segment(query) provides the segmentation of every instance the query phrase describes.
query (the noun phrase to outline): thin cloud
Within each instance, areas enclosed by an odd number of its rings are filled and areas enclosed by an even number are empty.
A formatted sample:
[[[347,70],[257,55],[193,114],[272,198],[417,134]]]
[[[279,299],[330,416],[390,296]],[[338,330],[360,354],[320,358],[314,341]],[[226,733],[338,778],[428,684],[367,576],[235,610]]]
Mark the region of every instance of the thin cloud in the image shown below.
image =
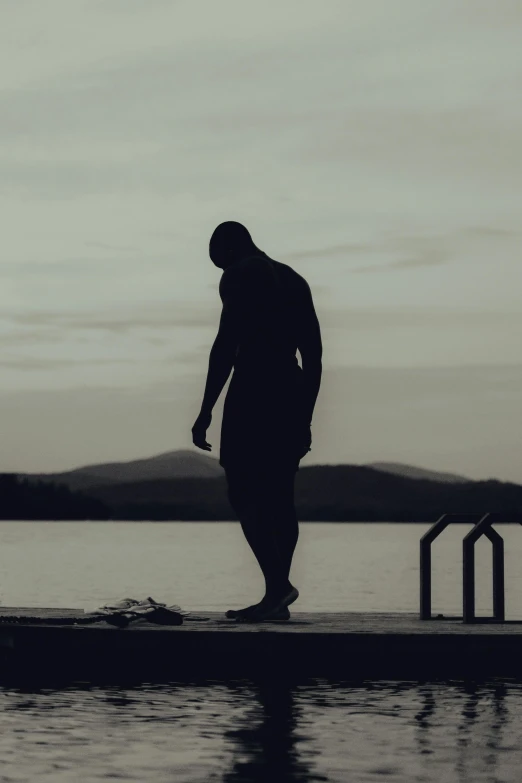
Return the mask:
[[[298,260],[312,258],[331,257],[354,253],[368,252],[368,245],[357,243],[345,243],[343,244],[334,245],[308,250],[301,250],[285,254],[282,258],[289,260]]]
[[[134,360],[112,359],[84,359],[80,360],[27,357],[18,357],[16,358],[4,358],[0,359],[0,367],[7,369],[11,369],[25,371],[44,371],[64,369],[73,366],[95,365],[134,364]]]
[[[173,328],[205,328],[217,324],[215,308],[210,306],[206,308],[200,305],[190,308],[185,304],[174,303],[167,308],[163,306],[140,312],[133,311],[120,314],[110,312],[106,313],[95,312],[91,313],[55,313],[39,311],[21,314],[11,314],[5,317],[15,324],[22,327],[34,327],[59,329],[62,335],[74,331],[102,331],[118,334],[126,333],[138,329],[163,330]],[[9,337],[4,335],[4,340]]]
[[[362,266],[349,270],[353,273],[361,274],[362,273],[372,273],[386,271],[399,271],[413,268],[442,265],[448,261],[448,255],[442,251],[433,250],[424,252],[424,254],[381,264],[375,264],[367,266]]]
[[[328,309],[323,313],[319,312],[319,318],[322,328],[331,328],[358,331],[378,331],[386,332],[392,329],[404,329],[415,330],[419,328],[457,328],[469,326],[475,326],[508,324],[513,327],[517,323],[522,326],[522,313],[506,311],[490,311],[467,308],[425,308],[403,307],[401,308],[366,308]]]
[[[485,226],[476,226],[472,227],[467,231],[461,232],[465,234],[488,237],[516,237],[520,235],[520,231],[509,228],[490,226],[483,225]]]
[[[100,249],[120,252],[137,254],[139,252],[143,252],[139,248],[131,246],[119,245],[108,243],[96,241],[97,242],[91,241],[83,243],[87,247],[91,247],[96,249]]]
[[[37,343],[61,343],[63,340],[63,333],[58,331],[52,331],[45,329],[43,330],[19,331],[0,334],[0,345],[6,346],[15,345],[31,345]]]
[[[193,348],[192,350],[183,351],[168,356],[162,361],[178,365],[182,364],[191,366],[196,365],[201,366],[202,360],[203,358],[208,357],[210,345],[204,345]]]
[[[206,308],[200,305],[193,308],[174,304],[166,308],[158,308],[140,312],[108,313],[62,313],[36,312],[3,316],[13,324],[30,331],[0,334],[0,343],[4,345],[37,342],[58,342],[81,332],[103,332],[120,336],[143,330],[142,338],[156,344],[169,344],[173,338],[168,331],[178,329],[217,329],[220,309],[213,306]],[[429,326],[462,326],[478,324],[522,321],[522,314],[516,312],[473,308],[417,307],[375,308],[343,308],[318,305],[317,310],[322,328],[368,329],[373,331],[381,329]]]
[[[286,255],[284,259],[298,260],[312,258],[327,258],[339,256],[372,256],[377,253],[384,254],[403,255],[404,257],[380,263],[370,263],[353,267],[347,266],[347,271],[358,274],[408,269],[419,267],[440,265],[449,260],[449,255],[445,248],[440,246],[442,240],[438,237],[417,237],[402,236],[381,238],[367,243],[344,243],[307,250],[297,251]]]

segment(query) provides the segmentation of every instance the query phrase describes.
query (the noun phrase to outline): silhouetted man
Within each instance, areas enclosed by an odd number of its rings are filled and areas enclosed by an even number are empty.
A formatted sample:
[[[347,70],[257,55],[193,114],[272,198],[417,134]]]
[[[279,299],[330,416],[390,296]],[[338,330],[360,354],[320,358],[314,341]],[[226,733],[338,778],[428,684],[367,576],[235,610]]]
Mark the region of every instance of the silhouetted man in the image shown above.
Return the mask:
[[[229,498],[264,576],[266,588],[265,596],[259,603],[244,609],[227,611],[227,616],[242,621],[273,621],[289,619],[288,606],[298,598],[298,592],[289,579],[292,558],[298,537],[298,524],[294,503],[294,482],[300,459],[310,450],[312,415],[320,386],[322,369],[322,349],[320,329],[308,283],[289,266],[271,259],[256,247],[244,225],[230,221],[218,226],[211,237],[209,251],[212,262],[223,271],[219,290],[223,305],[218,334],[210,352],[208,373],[201,411],[192,429],[194,445],[206,451],[212,449],[205,439],[213,408],[232,370],[233,374],[225,400],[221,432],[220,462],[226,473]],[[295,356],[298,349],[301,357],[302,369]]]

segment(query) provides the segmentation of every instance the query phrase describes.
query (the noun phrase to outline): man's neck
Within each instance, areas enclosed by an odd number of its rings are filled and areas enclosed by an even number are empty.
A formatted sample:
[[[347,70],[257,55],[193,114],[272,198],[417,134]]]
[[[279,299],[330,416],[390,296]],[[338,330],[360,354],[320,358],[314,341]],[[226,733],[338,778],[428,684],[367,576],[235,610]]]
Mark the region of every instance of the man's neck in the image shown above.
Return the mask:
[[[251,251],[246,252],[239,255],[224,268],[224,270],[228,269],[228,268],[237,264],[249,258],[260,256],[266,256],[262,251],[256,249],[252,249]]]

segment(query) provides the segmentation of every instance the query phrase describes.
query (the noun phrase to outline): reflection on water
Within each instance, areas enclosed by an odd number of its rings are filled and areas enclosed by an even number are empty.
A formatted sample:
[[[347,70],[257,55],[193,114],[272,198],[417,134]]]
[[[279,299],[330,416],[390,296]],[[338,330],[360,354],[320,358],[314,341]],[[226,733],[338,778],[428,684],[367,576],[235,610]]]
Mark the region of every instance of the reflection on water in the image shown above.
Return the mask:
[[[151,685],[123,688],[80,687],[32,692],[1,689],[0,734],[1,781],[92,782],[112,777],[125,781],[223,781],[227,783],[253,783],[269,781],[400,781],[519,782],[522,759],[519,731],[522,715],[522,685],[518,683],[337,683],[318,681],[294,685],[276,682],[252,682]]]
[[[304,722],[302,707],[298,706],[293,687],[286,684],[274,682],[258,684],[253,694],[255,700],[248,722],[233,729],[227,733],[227,739],[232,743],[233,753],[233,762],[229,771],[225,772],[222,779],[228,783],[259,783],[272,780],[303,781],[327,781],[327,776],[317,774],[312,770],[314,753],[299,748],[299,743],[307,739],[306,735],[299,733],[298,726]]]

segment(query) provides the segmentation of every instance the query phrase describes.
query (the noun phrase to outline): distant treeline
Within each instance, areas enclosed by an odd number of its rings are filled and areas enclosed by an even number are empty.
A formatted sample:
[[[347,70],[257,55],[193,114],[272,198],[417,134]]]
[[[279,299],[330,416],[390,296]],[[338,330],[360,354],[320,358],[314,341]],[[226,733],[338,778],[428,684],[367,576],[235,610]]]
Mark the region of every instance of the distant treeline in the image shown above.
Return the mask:
[[[72,492],[67,486],[41,482],[31,482],[27,479],[20,478],[15,474],[0,474],[0,520],[102,520],[110,518],[110,509],[99,499],[87,496],[78,492]]]
[[[498,481],[470,482],[447,484],[435,481],[406,478],[366,467],[345,465],[302,467],[296,478],[296,503],[299,519],[303,521],[381,521],[424,522],[434,520],[445,512],[468,513],[501,512],[509,522],[522,517],[522,486]],[[72,491],[65,486],[31,479],[17,480],[13,474],[0,476],[1,519],[104,519],[127,520],[230,520],[236,519],[228,501],[225,477],[160,479],[90,486],[81,492]]]

